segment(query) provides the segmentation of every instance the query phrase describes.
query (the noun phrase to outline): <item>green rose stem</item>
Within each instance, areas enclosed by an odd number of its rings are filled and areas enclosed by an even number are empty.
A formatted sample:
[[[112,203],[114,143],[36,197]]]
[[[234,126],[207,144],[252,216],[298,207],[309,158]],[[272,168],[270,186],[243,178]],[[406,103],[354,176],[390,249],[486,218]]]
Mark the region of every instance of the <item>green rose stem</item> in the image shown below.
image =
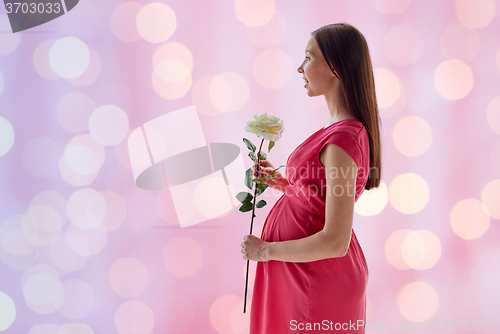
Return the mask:
[[[257,189],[257,183],[255,183],[254,195],[253,200],[252,214],[250,230],[250,234],[252,234],[253,224],[253,220],[255,216],[254,212],[255,212],[256,199]],[[247,258],[246,279],[245,287],[244,308],[243,313],[246,313],[247,290],[248,284],[249,261]],[[257,156],[257,167],[256,171],[258,177],[260,158],[260,154],[262,146],[264,142],[264,137],[261,142]]]

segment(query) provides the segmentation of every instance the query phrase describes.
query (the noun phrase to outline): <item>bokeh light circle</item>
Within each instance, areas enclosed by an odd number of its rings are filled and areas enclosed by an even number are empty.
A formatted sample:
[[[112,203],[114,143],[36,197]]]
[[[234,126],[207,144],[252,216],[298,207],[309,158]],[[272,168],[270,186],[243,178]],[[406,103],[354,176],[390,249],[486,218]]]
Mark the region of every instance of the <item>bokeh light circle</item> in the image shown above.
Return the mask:
[[[16,317],[16,309],[15,304],[11,297],[4,293],[5,292],[0,291],[0,331],[5,331],[11,326],[14,321]]]
[[[386,32],[383,43],[385,54],[393,63],[400,65],[407,65],[415,63],[419,58],[423,52],[423,40],[421,34],[416,29],[409,25],[405,24],[393,27]]]
[[[85,186],[91,183],[97,176],[101,167],[105,160],[105,154],[104,147],[98,143],[88,134],[84,134],[72,138],[66,146],[65,152],[59,160],[59,169],[62,177],[65,181],[74,186]],[[84,174],[84,173],[92,172],[89,174]],[[68,150],[71,154],[67,154]],[[77,147],[76,150],[72,147]],[[96,161],[99,163],[96,165]],[[79,152],[83,154],[78,154]]]
[[[90,188],[76,190],[70,197],[67,204],[67,211],[70,221],[76,226],[82,229],[92,229],[100,226],[103,222],[107,214],[106,200],[100,193]]]
[[[358,214],[362,216],[373,216],[379,214],[386,206],[388,202],[388,196],[387,187],[385,183],[381,180],[379,187],[370,189],[371,190],[365,190],[355,203],[354,211]]]
[[[442,62],[436,69],[433,76],[433,80],[435,88],[439,95],[449,100],[458,100],[463,98],[469,94],[474,85],[474,75],[472,70],[464,61],[457,59],[452,59]]]
[[[50,64],[49,53],[52,47],[56,41],[55,39],[50,39],[44,41],[37,46],[33,55],[33,59],[34,65],[36,72],[44,78],[48,80],[56,80],[61,78],[52,68]]]
[[[15,229],[7,232],[2,236],[0,238],[0,244],[6,251],[15,256],[29,255],[35,248],[35,245],[27,240],[24,236],[23,231],[19,229]]]
[[[430,193],[428,183],[419,175],[412,173],[405,173],[399,175],[394,178],[389,187],[389,200],[392,206],[398,211],[405,214],[413,214],[421,211],[428,204],[430,197]]]
[[[115,326],[119,334],[150,334],[155,326],[155,320],[153,312],[147,305],[140,301],[130,301],[122,304],[117,310],[114,318],[115,322]]]
[[[496,179],[489,182],[482,191],[481,198],[482,203],[487,207],[489,212],[490,216],[496,219],[500,219],[500,179]]]
[[[167,59],[158,64],[153,71],[152,78],[153,86],[157,94],[168,100],[178,99],[184,96],[189,90],[192,84],[192,80],[191,71],[188,65],[177,59]]]
[[[287,31],[287,26],[286,21],[283,15],[276,11],[271,19],[268,23],[263,26],[247,26],[247,35],[250,41],[257,46],[264,48],[270,48],[275,47],[283,40],[286,35]]]
[[[451,225],[454,232],[460,237],[467,240],[480,238],[488,229],[490,224],[490,218],[487,207],[477,199],[466,199],[458,202],[453,208],[450,214]]]
[[[393,133],[393,139],[395,147],[403,154],[409,157],[413,157],[423,155],[430,147],[433,141],[432,130],[429,124],[423,119],[417,116],[408,116],[399,121],[394,128]]]
[[[84,323],[69,323],[61,326],[58,331],[57,334],[95,334],[91,327]]]
[[[89,128],[91,136],[95,141],[104,146],[110,146],[118,144],[125,138],[129,131],[129,122],[127,114],[123,110],[116,106],[112,105],[107,105],[98,108],[94,111],[89,120]]]
[[[126,204],[122,197],[116,193],[111,191],[104,191],[100,193],[104,198],[106,202],[107,212],[104,222],[107,231],[112,231],[118,229],[126,219],[127,213]]]
[[[183,295],[173,292],[174,293],[169,292],[156,301],[153,309],[155,313],[155,328],[161,333],[170,333],[174,334],[181,333],[186,333],[190,326],[194,323],[195,317],[195,308],[192,301],[187,298]]]
[[[94,173],[86,175],[82,175],[77,173],[68,166],[67,161],[64,155],[59,159],[59,169],[62,177],[65,181],[74,186],[84,186],[88,185],[93,182],[98,174],[98,170]]]
[[[157,48],[152,59],[154,69],[155,68],[164,61],[169,60],[177,60],[181,62],[186,65],[191,72],[193,69],[193,57],[191,51],[187,47],[180,43],[176,42],[171,42],[163,44]]]
[[[195,82],[191,91],[191,97],[199,113],[212,116],[219,115],[225,112],[214,106],[210,92],[210,87],[212,87],[212,84],[217,77],[218,76],[213,75],[209,75],[200,78]]]
[[[213,105],[220,110],[226,112],[231,112],[241,110],[248,100],[250,96],[249,85],[245,78],[236,72],[226,72],[214,77],[209,87],[209,91],[210,99]]]
[[[191,71],[188,65],[181,61],[177,59],[167,59],[158,64],[155,68],[154,74],[164,81],[168,83],[176,83],[181,82],[187,79],[191,75]]]
[[[14,130],[14,129],[11,123],[7,120],[1,116],[0,117],[0,157],[6,155],[10,150],[14,144],[15,139]]]
[[[58,212],[53,208],[47,205],[34,205],[29,207],[28,213],[35,227],[42,231],[50,232],[59,230],[62,228],[63,222]]]
[[[92,151],[89,147],[81,145],[76,145],[66,149],[65,153],[66,162],[71,170],[73,170],[76,174],[81,175],[87,175],[92,174],[98,171],[100,167],[98,158],[94,151]],[[87,163],[80,163],[84,161]]]
[[[113,11],[110,18],[110,22],[112,33],[120,40],[124,42],[133,42],[137,41],[141,39],[139,32],[137,31],[136,20],[138,14],[143,6],[135,2],[124,2],[116,6]]]
[[[61,305],[64,298],[64,291],[63,286],[59,278],[47,272],[43,272],[41,273],[35,274],[28,278],[22,289],[24,297],[29,306],[36,312],[44,314],[53,312]]]
[[[28,333],[29,334],[60,334],[59,331],[60,327],[58,325],[50,324],[36,324],[31,327]]]
[[[80,76],[73,78],[67,78],[67,81],[74,85],[79,87],[82,86],[87,86],[95,82],[101,73],[102,69],[101,59],[99,55],[96,51],[89,47],[90,58],[89,65],[86,69]]]
[[[217,332],[225,334],[228,333],[238,333],[241,331],[234,331],[231,321],[231,316],[234,310],[241,302],[241,298],[233,295],[220,296],[211,306],[210,309],[210,319],[212,326]]]
[[[413,230],[407,229],[403,229],[394,232],[390,235],[386,241],[385,246],[385,252],[386,258],[391,265],[398,269],[403,270],[411,269],[411,266],[407,263],[403,257],[402,250],[402,245],[405,239]]]
[[[267,24],[272,18],[275,12],[275,4],[274,0],[234,0],[234,8],[237,18],[244,24],[248,26],[263,26]]]
[[[250,317],[240,311],[244,308],[244,301],[240,299],[240,301],[233,309],[229,316],[229,320],[231,325],[232,333],[242,333],[249,330],[250,324]],[[250,313],[252,308],[248,306],[248,302],[247,300],[247,312]]]
[[[150,3],[141,8],[136,18],[137,31],[142,38],[151,43],[159,43],[164,42],[170,38],[175,31],[177,26],[176,16],[174,11],[170,7],[163,3],[159,2],[153,2],[155,3]]]
[[[497,96],[490,102],[487,108],[487,118],[488,124],[492,130],[499,134],[500,134],[500,96]]]
[[[26,283],[27,283],[28,279],[37,274],[43,273],[47,273],[59,279],[59,273],[52,267],[45,264],[36,264],[26,269],[22,277],[21,278],[21,286],[23,289]]]
[[[66,222],[67,218],[66,208],[67,202],[65,198],[62,195],[55,191],[44,191],[39,193],[34,196],[30,203],[30,207],[41,205],[46,205],[52,208],[57,211],[62,222]]]
[[[427,230],[418,230],[416,231],[411,231],[406,235],[401,244],[401,250],[402,258],[409,267],[419,270],[425,270],[433,267],[441,257],[441,244],[439,238],[431,232]]]
[[[378,108],[383,109],[388,108],[395,104],[399,98],[401,94],[401,85],[400,81],[396,75],[388,69],[382,68],[375,68],[374,71],[374,76],[376,92],[377,102]]]
[[[418,282],[413,282],[406,285],[399,291],[397,299],[398,310],[403,317],[412,322],[420,322],[428,320],[435,314],[439,307],[439,299],[437,291],[432,286],[425,282],[417,281]]]
[[[40,205],[31,205],[27,213],[23,216],[22,225],[23,235],[27,240],[35,245],[44,246],[54,243],[61,234],[63,222],[58,212],[50,206],[42,204]]]
[[[77,37],[66,37],[56,41],[52,46],[49,53],[49,60],[51,67],[55,73],[64,78],[75,78],[83,74],[89,65],[90,63],[90,52],[87,45]]]
[[[105,246],[108,240],[107,236],[107,232],[105,226],[101,225],[95,228],[89,229],[81,229],[75,225],[71,224],[68,228],[66,232],[67,241],[71,249],[76,253],[81,256],[85,257],[98,254]]]
[[[63,282],[62,284],[64,292],[64,302],[58,307],[58,312],[66,318],[72,320],[85,318],[92,310],[94,306],[94,290],[86,283],[79,279],[70,279]]]
[[[76,133],[88,131],[88,125],[90,117],[95,109],[95,105],[92,99],[87,95],[81,92],[74,92],[66,95],[61,99],[57,107],[57,118],[60,125],[66,130],[73,133]]]
[[[495,15],[495,4],[494,0],[456,0],[455,5],[456,13],[461,23],[471,28],[485,28],[493,19]]]
[[[114,262],[110,269],[108,274],[111,287],[117,294],[123,297],[132,297],[140,295],[144,290],[148,284],[149,278],[147,267],[140,261],[132,257],[125,257],[127,258],[122,258]]]
[[[25,238],[22,226],[24,215],[16,215],[8,218],[0,223],[0,260],[8,267],[15,270],[24,270],[33,265],[39,259],[39,253],[36,246]]]
[[[270,89],[276,89],[285,86],[289,81],[294,73],[292,60],[286,53],[279,49],[274,48],[262,51],[258,54],[253,63],[253,73],[257,82],[264,87]]]
[[[54,243],[50,245],[49,252],[52,263],[60,270],[66,272],[78,271],[86,264],[89,258],[89,255],[83,255],[79,254],[73,250],[68,241],[68,237],[67,236],[68,232],[64,232]],[[72,233],[70,230],[70,235]]]
[[[169,241],[165,247],[163,253],[164,264],[169,272],[178,277],[187,277],[196,274],[203,264],[203,249],[194,239],[187,237],[179,237]]]

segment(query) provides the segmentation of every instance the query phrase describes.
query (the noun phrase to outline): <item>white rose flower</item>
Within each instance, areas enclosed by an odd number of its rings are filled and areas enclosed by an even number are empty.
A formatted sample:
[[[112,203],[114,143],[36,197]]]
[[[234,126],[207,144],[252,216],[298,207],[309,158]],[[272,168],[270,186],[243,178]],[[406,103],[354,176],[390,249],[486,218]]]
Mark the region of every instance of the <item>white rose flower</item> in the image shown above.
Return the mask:
[[[261,115],[255,115],[253,120],[247,122],[247,127],[245,127],[245,131],[256,134],[258,137],[262,137],[266,140],[271,141],[277,141],[281,136],[284,129],[283,126],[283,120],[275,116],[267,115],[269,114],[265,113]]]

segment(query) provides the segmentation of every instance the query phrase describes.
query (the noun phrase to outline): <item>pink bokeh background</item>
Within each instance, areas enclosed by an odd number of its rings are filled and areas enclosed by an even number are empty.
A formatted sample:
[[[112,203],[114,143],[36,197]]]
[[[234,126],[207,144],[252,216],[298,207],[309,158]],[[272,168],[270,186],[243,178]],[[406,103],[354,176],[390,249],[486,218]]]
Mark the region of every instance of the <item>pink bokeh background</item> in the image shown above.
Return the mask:
[[[310,33],[324,24],[339,22],[351,23],[363,33],[370,47],[382,124],[382,186],[364,193],[355,206],[354,227],[369,267],[367,334],[392,329],[407,333],[434,331],[427,326],[435,323],[441,332],[457,333],[500,329],[500,117],[500,0],[319,0],[313,1],[227,0],[151,1],[83,0],[71,11],[54,21],[13,35],[4,8],[0,10],[0,332],[36,334],[89,333],[248,333],[251,298],[256,263],[251,261],[247,313],[243,313],[246,262],[239,249],[243,238],[249,231],[251,213],[240,213],[236,207],[224,215],[181,229],[169,191],[142,190],[135,185],[128,154],[127,137],[134,130],[156,117],[195,104],[206,143],[230,143],[240,146],[246,169],[252,165],[243,137],[259,145],[261,140],[243,130],[253,115],[267,112],[284,120],[285,131],[267,158],[276,166],[285,164],[290,153],[304,140],[331,120],[323,97],[308,98],[299,68]],[[259,236],[267,214],[281,194],[269,190],[261,196],[269,204],[256,212],[253,234]]]

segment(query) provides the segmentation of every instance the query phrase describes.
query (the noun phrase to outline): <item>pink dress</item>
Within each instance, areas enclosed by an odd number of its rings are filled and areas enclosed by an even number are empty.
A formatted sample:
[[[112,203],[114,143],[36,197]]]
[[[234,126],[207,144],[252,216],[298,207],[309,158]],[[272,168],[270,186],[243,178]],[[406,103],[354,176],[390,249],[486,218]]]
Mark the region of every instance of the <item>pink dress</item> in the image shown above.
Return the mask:
[[[343,257],[301,263],[276,261],[258,262],[253,292],[250,320],[250,334],[319,333],[339,332],[344,333],[364,333],[366,318],[366,288],[368,277],[368,270],[365,258],[353,229],[347,254]],[[358,167],[355,200],[363,193],[368,177],[370,156],[369,137],[364,125],[356,119],[347,119],[332,124],[315,132],[294,150],[287,160],[286,169],[286,176],[290,184],[268,214],[262,231],[261,240],[274,242],[299,239],[315,234],[323,229],[325,222],[326,181],[324,168],[319,162],[319,153],[326,144],[333,143],[345,150],[353,159]],[[351,187],[351,195],[355,187]]]

